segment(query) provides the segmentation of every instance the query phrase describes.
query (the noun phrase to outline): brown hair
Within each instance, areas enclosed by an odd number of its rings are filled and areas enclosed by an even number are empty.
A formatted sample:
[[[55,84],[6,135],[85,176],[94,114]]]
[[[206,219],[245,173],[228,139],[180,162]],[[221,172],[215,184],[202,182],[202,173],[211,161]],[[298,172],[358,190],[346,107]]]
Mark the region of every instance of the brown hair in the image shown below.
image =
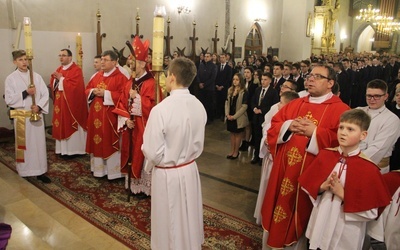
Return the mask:
[[[176,79],[177,84],[185,87],[189,87],[191,84],[197,73],[195,64],[190,60],[184,57],[179,57],[170,61],[169,67],[168,69],[169,73],[174,75]]]
[[[26,54],[25,50],[15,50],[17,51],[13,51],[12,54],[13,60],[17,60],[15,59],[19,58],[23,56],[26,56]]]
[[[354,124],[360,127],[362,131],[367,131],[370,125],[371,119],[371,117],[364,111],[360,109],[351,109],[353,110],[349,110],[343,113],[340,118],[340,122],[346,122]]]

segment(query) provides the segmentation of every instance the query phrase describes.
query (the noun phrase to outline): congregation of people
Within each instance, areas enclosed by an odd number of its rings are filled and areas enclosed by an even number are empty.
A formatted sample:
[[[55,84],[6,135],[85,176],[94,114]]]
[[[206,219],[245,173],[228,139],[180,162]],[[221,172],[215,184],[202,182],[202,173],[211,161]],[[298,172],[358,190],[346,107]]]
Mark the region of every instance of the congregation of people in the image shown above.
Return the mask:
[[[399,144],[400,128],[400,63],[396,55],[362,54],[339,54],[324,56],[312,56],[308,59],[297,62],[279,61],[277,57],[252,56],[235,65],[230,54],[220,54],[220,61],[213,61],[211,52],[200,56],[197,83],[199,87],[191,90],[203,104],[207,112],[207,125],[221,118],[230,134],[230,150],[225,158],[232,160],[238,159],[241,151],[246,151],[252,154],[251,164],[258,164],[262,166],[258,196],[254,215],[257,224],[261,224],[264,230],[263,249],[361,249],[368,244],[374,249],[397,249],[400,245],[400,221],[397,210],[399,204],[400,180]],[[225,97],[225,112],[221,114],[221,104]]]
[[[400,186],[400,58],[395,55],[371,53],[320,55],[295,62],[281,61],[275,56],[253,55],[237,63],[230,53],[202,53],[195,63],[175,51],[172,58],[165,56],[163,63],[168,95],[164,95],[161,87],[156,85],[151,66],[150,44],[135,37],[132,46],[133,50],[125,65],[119,65],[119,55],[110,49],[95,57],[93,65],[96,71],[87,83],[84,82],[82,71],[73,61],[72,51],[63,48],[58,53],[60,64],[51,75],[48,88],[40,75],[33,73],[35,85],[31,85],[26,51],[14,51],[12,56],[17,69],[5,80],[5,102],[11,108],[10,117],[14,119],[17,171],[21,177],[33,176],[45,183],[49,183],[43,115],[49,113],[49,102],[53,101],[52,136],[56,142],[55,153],[65,160],[86,154],[90,155],[90,168],[94,177],[106,177],[111,180],[125,177],[125,187],[140,199],[152,197],[151,217],[152,249],[201,249],[204,238],[200,177],[195,161],[203,152],[205,127],[218,122],[224,122],[230,135],[230,149],[220,161],[240,159],[241,152],[252,153],[251,165],[261,166],[260,186],[254,216],[263,229],[263,249],[362,249],[367,236],[372,249],[400,249],[400,218],[398,214]],[[42,119],[36,122],[29,121],[30,113],[38,113]]]

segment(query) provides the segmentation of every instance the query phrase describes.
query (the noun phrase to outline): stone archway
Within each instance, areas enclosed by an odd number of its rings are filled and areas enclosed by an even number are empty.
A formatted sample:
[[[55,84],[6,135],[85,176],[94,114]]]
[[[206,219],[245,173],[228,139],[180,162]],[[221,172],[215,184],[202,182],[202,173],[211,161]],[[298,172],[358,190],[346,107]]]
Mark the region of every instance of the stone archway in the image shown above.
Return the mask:
[[[358,47],[359,39],[361,35],[368,26],[375,30],[371,24],[369,23],[362,23],[353,34],[352,36],[353,38],[351,43],[351,47],[354,48],[354,52],[358,51]]]
[[[256,22],[251,26],[251,28],[246,38],[245,45],[244,53],[244,57],[247,57],[255,53],[258,55],[261,55],[263,50],[263,42],[261,29],[260,25]]]

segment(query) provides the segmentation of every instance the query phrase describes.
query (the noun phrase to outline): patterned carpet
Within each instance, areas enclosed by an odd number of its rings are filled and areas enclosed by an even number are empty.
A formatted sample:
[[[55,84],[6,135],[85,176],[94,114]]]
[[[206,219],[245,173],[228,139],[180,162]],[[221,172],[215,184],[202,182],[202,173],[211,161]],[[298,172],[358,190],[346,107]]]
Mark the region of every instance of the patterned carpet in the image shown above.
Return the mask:
[[[54,154],[55,141],[47,140],[47,152],[49,168],[48,175],[52,180],[52,184],[43,184],[35,178],[27,178],[31,183],[88,221],[123,243],[132,249],[150,249],[150,205],[151,199],[140,200],[134,197],[128,203],[123,179],[110,181],[105,178],[94,178],[90,171],[88,156],[83,156],[72,159],[62,159]],[[253,224],[204,205],[205,242],[202,249],[261,249],[262,231],[259,226]],[[10,168],[15,171],[14,152],[14,142],[0,142],[0,161]]]

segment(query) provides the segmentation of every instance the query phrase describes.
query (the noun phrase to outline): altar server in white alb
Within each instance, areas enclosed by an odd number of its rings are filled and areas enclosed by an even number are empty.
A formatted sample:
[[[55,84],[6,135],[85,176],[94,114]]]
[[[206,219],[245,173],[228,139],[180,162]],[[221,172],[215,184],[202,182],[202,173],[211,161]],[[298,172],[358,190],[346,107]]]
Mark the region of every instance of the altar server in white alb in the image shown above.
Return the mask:
[[[364,107],[358,107],[368,113],[371,117],[371,123],[368,131],[368,135],[366,139],[360,143],[360,148],[362,152],[376,164],[381,169],[381,173],[385,173],[389,172],[389,159],[392,153],[395,144],[400,135],[400,121],[398,117],[388,109],[385,107],[385,102],[388,98],[387,85],[384,81],[377,79],[371,81],[367,84],[366,99],[368,106]]]
[[[152,109],[145,129],[142,150],[148,162],[145,167],[146,172],[152,170],[151,211],[151,249],[191,250],[200,249],[204,239],[203,216],[201,187],[198,169],[195,160],[202,154],[204,143],[205,127],[207,115],[203,106],[194,96],[190,94],[188,88],[196,74],[196,68],[193,62],[185,58],[175,58],[170,64],[166,81],[166,87],[170,95]]]
[[[16,166],[19,176],[24,177],[37,176],[37,179],[45,183],[50,183],[51,181],[45,174],[47,171],[47,158],[43,114],[47,114],[49,105],[49,95],[47,87],[42,78],[39,74],[33,72],[33,79],[34,87],[30,86],[30,73],[28,67],[28,61],[24,50],[19,50],[12,53],[14,65],[18,68],[5,79],[5,101],[8,106],[12,108],[10,114],[14,121],[14,126],[16,142]],[[30,121],[32,111],[40,115],[41,119],[37,121]],[[35,104],[33,104],[32,99],[33,94],[35,97]]]

